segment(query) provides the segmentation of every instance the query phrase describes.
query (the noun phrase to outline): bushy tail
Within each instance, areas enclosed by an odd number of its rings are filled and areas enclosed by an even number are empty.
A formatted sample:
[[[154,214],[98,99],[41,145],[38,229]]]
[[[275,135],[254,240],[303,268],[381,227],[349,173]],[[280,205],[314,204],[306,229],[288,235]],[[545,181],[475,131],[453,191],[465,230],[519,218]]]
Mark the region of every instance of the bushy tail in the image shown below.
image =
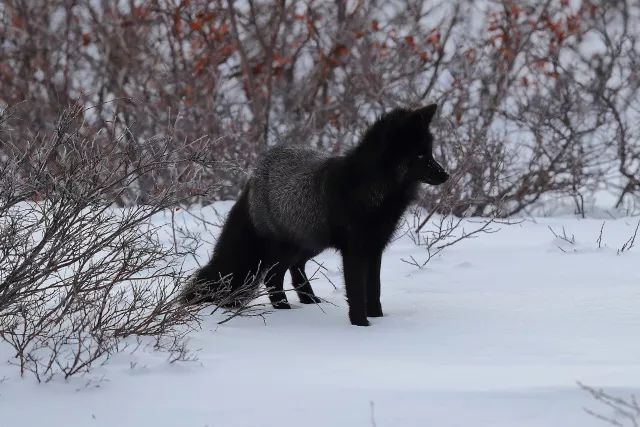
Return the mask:
[[[263,240],[256,231],[250,217],[247,185],[240,197],[232,208],[225,222],[224,226],[215,246],[213,256],[209,263],[196,272],[183,291],[182,296],[182,301],[189,304],[210,303],[225,306],[232,306],[237,305],[251,298],[260,280],[259,274],[260,261],[263,257],[264,251],[264,244]]]

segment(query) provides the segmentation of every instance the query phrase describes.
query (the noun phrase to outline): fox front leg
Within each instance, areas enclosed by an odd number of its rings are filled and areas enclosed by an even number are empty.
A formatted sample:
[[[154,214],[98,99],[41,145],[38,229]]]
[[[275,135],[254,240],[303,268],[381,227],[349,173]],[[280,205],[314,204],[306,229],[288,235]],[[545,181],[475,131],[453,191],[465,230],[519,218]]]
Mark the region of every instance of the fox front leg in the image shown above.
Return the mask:
[[[346,292],[349,309],[349,317],[352,324],[358,326],[369,326],[369,321],[367,320],[366,291],[366,261],[361,251],[357,251],[352,248],[343,251],[343,264]]]
[[[381,286],[380,279],[380,268],[381,266],[382,250],[373,254],[370,258],[367,270],[366,289],[367,293],[366,295],[367,317],[382,317],[383,315],[380,299],[380,290]]]

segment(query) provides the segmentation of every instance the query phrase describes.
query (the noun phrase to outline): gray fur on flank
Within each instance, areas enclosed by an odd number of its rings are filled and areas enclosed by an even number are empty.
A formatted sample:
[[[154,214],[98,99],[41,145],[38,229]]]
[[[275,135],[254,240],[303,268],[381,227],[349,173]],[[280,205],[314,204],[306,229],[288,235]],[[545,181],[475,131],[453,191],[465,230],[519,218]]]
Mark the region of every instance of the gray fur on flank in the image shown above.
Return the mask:
[[[322,181],[324,174],[320,172],[327,160],[326,156],[314,150],[294,147],[278,146],[267,151],[258,162],[250,180],[249,189],[249,207],[252,220],[259,234],[285,236],[304,248],[311,250],[325,245],[329,229],[327,221],[327,202],[324,194]]]

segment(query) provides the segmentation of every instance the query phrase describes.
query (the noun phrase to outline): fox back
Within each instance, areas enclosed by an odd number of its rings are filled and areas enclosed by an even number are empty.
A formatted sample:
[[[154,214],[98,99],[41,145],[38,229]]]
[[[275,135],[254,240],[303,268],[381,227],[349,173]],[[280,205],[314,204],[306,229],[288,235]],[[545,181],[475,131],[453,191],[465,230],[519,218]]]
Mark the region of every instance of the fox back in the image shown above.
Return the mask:
[[[267,151],[259,161],[249,182],[249,205],[251,219],[258,233],[263,235],[276,236],[281,239],[290,241],[312,252],[328,245],[329,226],[328,219],[328,204],[325,190],[326,186],[325,169],[329,158],[316,151],[296,147],[278,146]]]

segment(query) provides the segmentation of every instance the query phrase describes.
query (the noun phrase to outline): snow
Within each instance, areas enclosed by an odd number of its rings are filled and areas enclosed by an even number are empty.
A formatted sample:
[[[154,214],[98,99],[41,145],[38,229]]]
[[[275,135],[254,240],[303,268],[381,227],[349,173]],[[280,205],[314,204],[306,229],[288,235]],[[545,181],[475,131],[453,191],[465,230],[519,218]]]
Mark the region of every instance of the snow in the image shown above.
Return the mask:
[[[427,255],[406,236],[395,241],[385,253],[381,270],[384,318],[371,319],[370,328],[353,327],[348,323],[338,254],[328,250],[316,259],[328,269],[313,282],[315,292],[330,302],[316,306],[302,306],[292,294],[293,310],[273,312],[265,318],[235,319],[219,327],[219,317],[205,316],[202,331],[192,335],[191,348],[196,349],[197,361],[168,364],[165,355],[148,350],[119,354],[88,376],[38,385],[32,378],[20,379],[14,366],[0,364],[0,409],[2,425],[11,426],[284,426],[601,426],[605,424],[584,412],[584,406],[610,414],[577,386],[577,380],[622,396],[640,392],[640,268],[640,246],[618,255],[617,250],[633,234],[638,218],[605,219],[602,249],[596,243],[603,220],[566,217],[528,219],[519,224],[503,227],[500,232],[461,242],[419,269],[400,260],[412,255],[419,260]],[[548,226],[561,235],[563,226],[568,236],[575,235],[575,245],[554,237]],[[0,360],[9,360],[12,356],[6,344],[0,344]],[[183,211],[180,218],[194,229],[201,226]],[[213,208],[204,208],[203,214],[214,220]],[[200,254],[204,262],[211,247],[203,247]],[[215,205],[218,210],[228,211],[229,203]],[[311,274],[317,268],[309,262],[306,273]]]

